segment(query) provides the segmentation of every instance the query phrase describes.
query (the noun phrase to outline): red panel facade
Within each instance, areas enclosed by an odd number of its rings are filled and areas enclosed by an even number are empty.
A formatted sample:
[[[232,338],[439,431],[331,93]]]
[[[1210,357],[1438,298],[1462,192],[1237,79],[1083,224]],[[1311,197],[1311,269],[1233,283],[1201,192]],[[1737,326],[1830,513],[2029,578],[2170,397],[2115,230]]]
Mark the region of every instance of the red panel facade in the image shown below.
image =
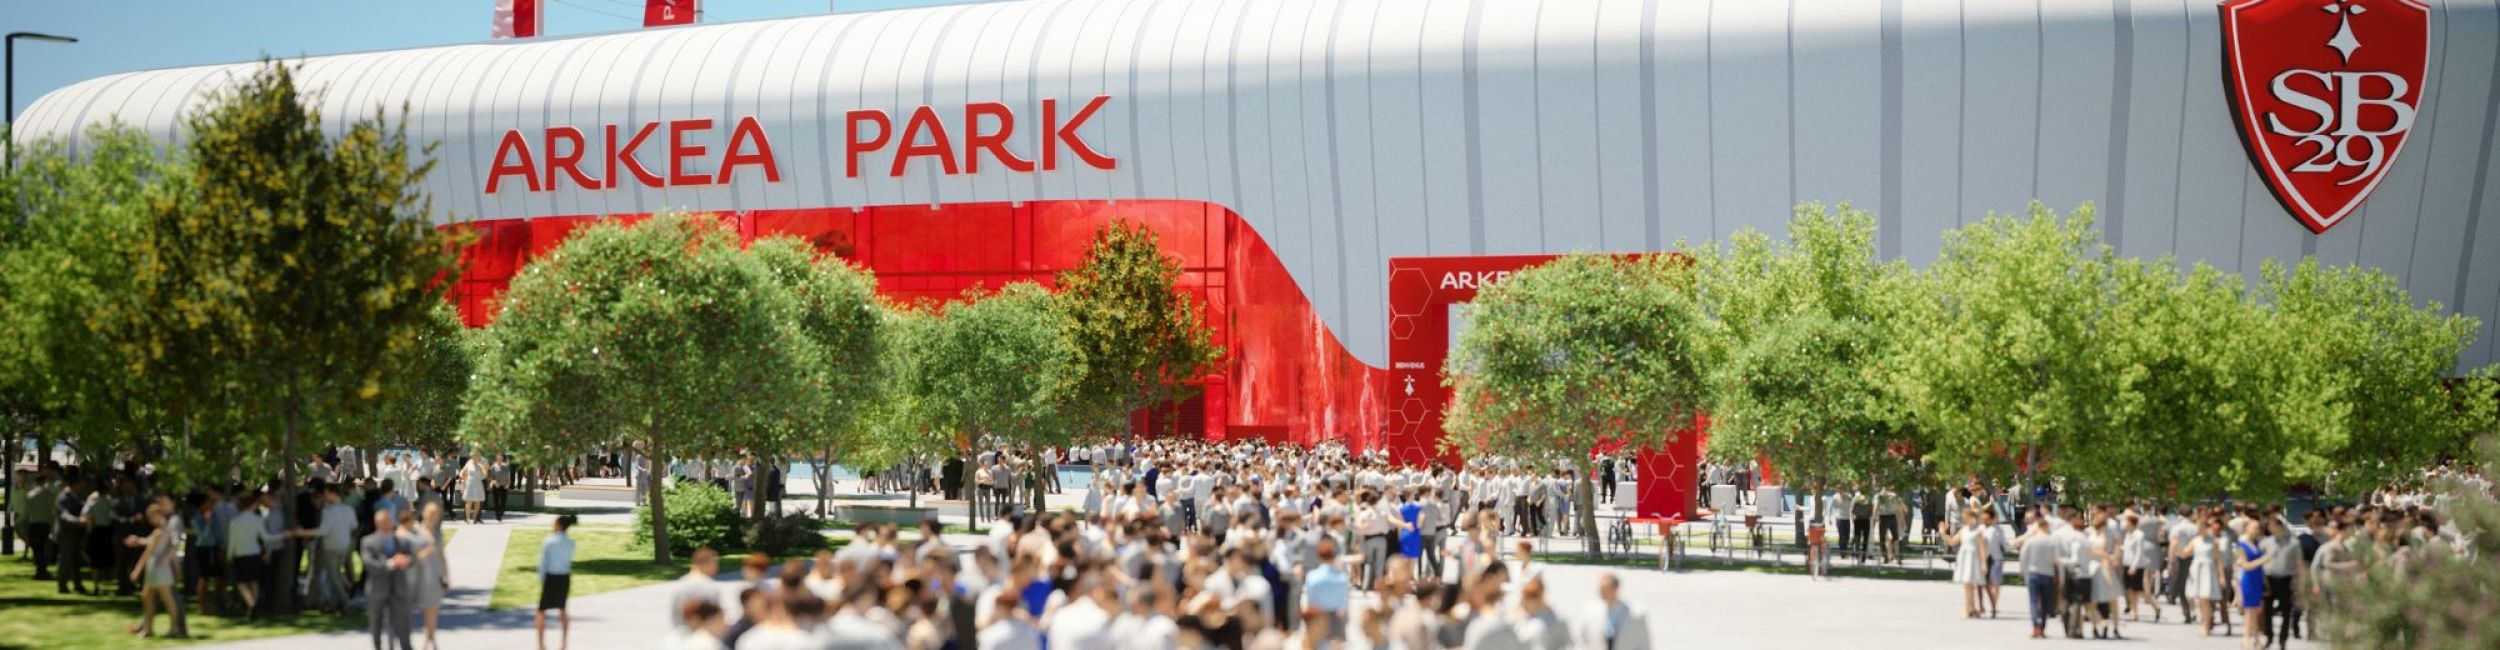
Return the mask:
[[[747,239],[793,235],[875,272],[882,295],[900,302],[953,299],[974,286],[994,288],[1020,280],[1052,286],[1058,273],[1078,266],[1097,231],[1115,221],[1146,225],[1157,234],[1165,251],[1184,264],[1180,290],[1198,303],[1211,335],[1226,352],[1215,373],[1200,379],[1204,397],[1142,413],[1133,422],[1141,435],[1175,432],[1222,440],[1244,435],[1307,444],[1337,438],[1363,450],[1380,443],[1382,372],[1353,358],[1322,323],[1269,245],[1229,209],[1194,201],[1051,201],[1035,202],[750,211],[725,215]],[[551,217],[463,223],[478,237],[462,254],[466,268],[451,297],[469,325],[481,326],[492,318],[497,300],[524,263],[546,253],[594,217]],[[614,215],[620,219],[641,219],[646,215]]]

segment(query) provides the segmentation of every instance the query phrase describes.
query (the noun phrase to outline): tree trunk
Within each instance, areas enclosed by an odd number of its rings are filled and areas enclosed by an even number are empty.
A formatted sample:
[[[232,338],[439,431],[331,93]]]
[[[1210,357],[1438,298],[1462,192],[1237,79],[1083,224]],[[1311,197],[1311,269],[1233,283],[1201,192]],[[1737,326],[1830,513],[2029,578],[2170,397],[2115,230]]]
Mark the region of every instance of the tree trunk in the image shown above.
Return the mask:
[[[655,562],[664,565],[671,561],[671,550],[666,521],[665,499],[660,486],[665,483],[665,469],[657,463],[662,454],[659,446],[655,443],[648,446],[651,451],[644,460],[648,468],[646,485],[647,499],[651,513],[652,541]]]
[[[6,438],[7,450],[4,456],[0,456],[6,462],[0,462],[0,473],[6,473],[5,478],[0,478],[0,484],[5,484],[5,497],[0,499],[5,502],[12,508],[12,512],[23,511],[23,505],[19,503],[18,487],[14,478],[16,466],[24,437],[18,432],[12,431]],[[19,535],[15,528],[20,524],[15,517],[10,517],[5,528],[0,528],[0,555],[16,555],[15,544]]]
[[[287,517],[292,518],[301,514],[294,512],[297,487],[295,483],[295,448],[303,418],[301,398],[294,394],[293,386],[288,386],[289,395],[285,400],[281,445],[278,459],[280,482],[279,501]],[[296,610],[294,587],[298,569],[297,543],[293,537],[281,541],[278,555],[281,559],[277,573],[278,592],[266,597],[274,597],[273,611],[281,615],[292,615]],[[292,523],[288,522],[285,526],[292,529]]]
[[[1055,471],[1055,465],[1048,463],[1037,452],[1032,461],[1032,470],[1028,473],[1027,490],[1030,498],[1031,514],[1038,515],[1046,510],[1045,485],[1043,471]]]
[[[821,452],[811,459],[814,477],[816,496],[816,505],[815,509],[817,517],[826,517],[827,497],[830,487],[830,480],[827,473],[830,465],[829,453]]]
[[[914,509],[918,508],[918,480],[924,473],[924,468],[915,460],[905,465],[911,467],[910,474],[906,479],[909,496],[909,507]]]

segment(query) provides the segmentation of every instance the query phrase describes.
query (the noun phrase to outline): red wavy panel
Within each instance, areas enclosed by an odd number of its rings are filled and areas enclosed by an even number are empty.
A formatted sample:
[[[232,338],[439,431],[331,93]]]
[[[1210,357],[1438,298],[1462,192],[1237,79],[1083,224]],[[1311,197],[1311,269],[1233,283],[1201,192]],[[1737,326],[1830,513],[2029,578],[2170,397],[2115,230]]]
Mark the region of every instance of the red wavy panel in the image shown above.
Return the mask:
[[[793,235],[877,273],[880,293],[899,302],[951,299],[974,286],[993,288],[1022,279],[1054,286],[1056,274],[1077,266],[1097,231],[1113,221],[1145,225],[1157,233],[1164,249],[1185,266],[1179,289],[1198,303],[1207,326],[1226,353],[1217,372],[1201,379],[1203,399],[1142,413],[1133,422],[1141,436],[1178,431],[1218,440],[1246,436],[1306,444],[1337,438],[1361,450],[1380,444],[1385,411],[1380,392],[1386,374],[1349,354],[1320,319],[1268,243],[1231,210],[1197,201],[1047,201],[1043,202],[768,210],[724,214],[746,238]],[[462,254],[466,271],[450,295],[468,324],[480,327],[491,319],[502,291],[523,265],[550,250],[578,228],[600,218],[639,220],[639,214],[484,221],[455,225],[480,235]]]

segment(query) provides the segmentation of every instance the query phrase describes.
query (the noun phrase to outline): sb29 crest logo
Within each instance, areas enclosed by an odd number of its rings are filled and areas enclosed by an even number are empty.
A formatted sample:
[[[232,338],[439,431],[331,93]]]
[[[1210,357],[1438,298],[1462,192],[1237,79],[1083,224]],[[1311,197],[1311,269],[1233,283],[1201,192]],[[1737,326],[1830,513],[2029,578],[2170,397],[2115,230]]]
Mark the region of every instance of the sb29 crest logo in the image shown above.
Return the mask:
[[[2254,164],[2287,210],[2313,232],[2323,233],[2357,209],[2386,174],[2418,118],[2419,104],[2426,82],[2429,7],[2415,0],[2226,0],[2220,7],[2230,94],[2238,127]]]

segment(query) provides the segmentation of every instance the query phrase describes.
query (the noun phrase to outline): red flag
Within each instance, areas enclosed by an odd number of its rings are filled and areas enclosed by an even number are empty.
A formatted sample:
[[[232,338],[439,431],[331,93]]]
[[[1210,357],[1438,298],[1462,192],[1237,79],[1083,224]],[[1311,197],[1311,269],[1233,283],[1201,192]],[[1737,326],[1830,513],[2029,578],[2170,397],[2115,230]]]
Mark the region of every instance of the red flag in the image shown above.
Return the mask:
[[[652,27],[694,24],[698,11],[698,0],[646,0],[646,10],[644,20],[645,28]]]
[[[492,39],[529,38],[542,34],[543,18],[543,0],[497,0]]]

